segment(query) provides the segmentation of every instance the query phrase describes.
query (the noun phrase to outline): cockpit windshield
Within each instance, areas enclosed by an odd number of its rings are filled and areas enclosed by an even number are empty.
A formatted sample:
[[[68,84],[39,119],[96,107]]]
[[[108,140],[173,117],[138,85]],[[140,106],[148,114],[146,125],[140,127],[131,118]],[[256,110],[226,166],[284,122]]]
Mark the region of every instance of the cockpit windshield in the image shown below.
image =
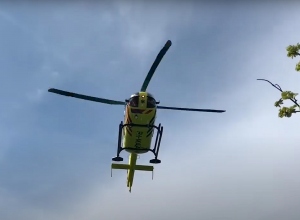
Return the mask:
[[[132,95],[130,99],[128,101],[128,105],[131,107],[139,107],[139,96],[137,95]],[[156,101],[153,97],[148,95],[147,98],[147,108],[155,108],[156,106]],[[143,103],[143,100],[142,101]]]
[[[139,96],[134,96],[130,98],[129,101],[129,106],[134,107],[138,107],[139,101]]]
[[[155,108],[156,106],[156,101],[153,97],[149,96],[148,95],[147,102],[147,108]]]

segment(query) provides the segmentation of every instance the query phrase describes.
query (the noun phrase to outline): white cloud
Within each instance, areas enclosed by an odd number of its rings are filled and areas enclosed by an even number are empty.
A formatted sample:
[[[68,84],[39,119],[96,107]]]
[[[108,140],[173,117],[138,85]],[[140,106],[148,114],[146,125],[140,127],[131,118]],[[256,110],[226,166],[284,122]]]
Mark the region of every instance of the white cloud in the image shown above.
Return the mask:
[[[129,50],[133,55],[140,59],[145,59],[150,54],[157,51],[157,49],[163,46],[167,40],[177,41],[173,33],[174,24],[178,27],[186,25],[192,18],[194,11],[192,10],[193,5],[189,2],[182,4],[172,4],[169,2],[152,3],[150,4],[145,2],[130,4],[127,2],[119,2],[116,4],[122,23],[122,31],[123,45],[125,50]],[[168,8],[168,12],[166,14],[166,8]]]

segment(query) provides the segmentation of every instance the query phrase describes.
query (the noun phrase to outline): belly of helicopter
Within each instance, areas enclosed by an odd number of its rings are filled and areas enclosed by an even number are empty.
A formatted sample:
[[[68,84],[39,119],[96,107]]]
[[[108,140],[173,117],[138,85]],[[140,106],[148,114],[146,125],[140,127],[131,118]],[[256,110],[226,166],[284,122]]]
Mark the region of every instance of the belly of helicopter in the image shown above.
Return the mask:
[[[136,153],[140,154],[148,152],[148,150],[151,146],[151,142],[153,135],[154,128],[150,127],[129,126],[131,125],[128,126],[124,126],[123,131],[123,140],[122,147],[127,151],[131,153]],[[132,110],[128,108],[126,112],[125,113],[125,124],[146,125],[154,125],[155,119],[155,109],[147,109],[143,110],[135,109]]]

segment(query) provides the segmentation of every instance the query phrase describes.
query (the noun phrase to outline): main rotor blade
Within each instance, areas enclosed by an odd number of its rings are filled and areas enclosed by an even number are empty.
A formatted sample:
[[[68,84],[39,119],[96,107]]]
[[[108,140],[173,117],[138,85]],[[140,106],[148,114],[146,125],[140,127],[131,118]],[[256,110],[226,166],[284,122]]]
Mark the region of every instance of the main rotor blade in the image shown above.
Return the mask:
[[[161,106],[157,106],[158,109],[162,109],[177,110],[190,111],[205,112],[210,112],[221,113],[225,112],[225,110],[221,110],[207,109],[202,109],[186,108],[171,107]]]
[[[161,61],[163,57],[166,53],[172,44],[173,43],[169,40],[168,40],[157,56],[148,73],[141,88],[141,91],[144,92],[145,92],[154,73],[157,67]]]
[[[84,95],[70,92],[65,91],[52,88],[51,88],[47,91],[50,92],[55,93],[61,95],[68,96],[81,99],[97,102],[108,104],[119,105],[125,105],[125,102],[112,100],[100,98],[89,96]]]

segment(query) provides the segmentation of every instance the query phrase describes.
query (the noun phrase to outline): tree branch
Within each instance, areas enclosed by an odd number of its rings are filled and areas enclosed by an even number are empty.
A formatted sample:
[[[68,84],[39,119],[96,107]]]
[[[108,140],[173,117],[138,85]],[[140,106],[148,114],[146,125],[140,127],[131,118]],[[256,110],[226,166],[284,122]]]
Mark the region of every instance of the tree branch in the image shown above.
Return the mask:
[[[267,81],[268,82],[274,87],[281,92],[283,92],[281,88],[278,84],[274,84],[269,81],[265,79],[256,79],[258,80]],[[292,102],[300,108],[300,106],[297,102],[297,100],[298,99],[294,98],[295,99],[289,98]],[[296,111],[296,112],[300,112],[300,111]]]
[[[283,92],[281,88],[278,84],[274,84],[269,81],[270,80],[262,79],[256,79],[258,80],[267,81],[268,82],[274,87],[278,90],[282,92]]]

